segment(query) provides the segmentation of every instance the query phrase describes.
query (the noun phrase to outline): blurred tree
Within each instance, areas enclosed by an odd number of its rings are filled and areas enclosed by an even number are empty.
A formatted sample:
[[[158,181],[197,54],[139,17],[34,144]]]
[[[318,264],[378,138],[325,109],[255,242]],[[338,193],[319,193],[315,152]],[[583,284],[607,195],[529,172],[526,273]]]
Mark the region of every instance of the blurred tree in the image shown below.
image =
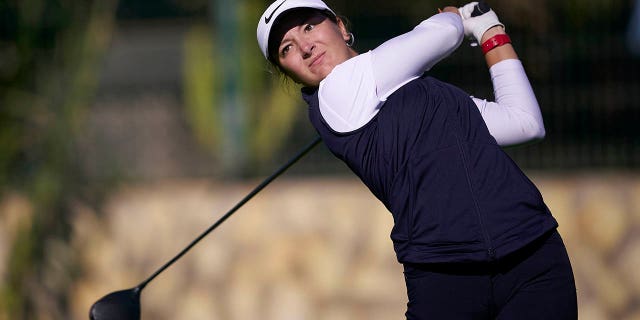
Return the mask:
[[[0,193],[0,200],[5,192],[18,190],[29,198],[33,206],[33,215],[30,223],[17,230],[10,249],[6,279],[2,279],[0,290],[0,319],[69,318],[66,298],[74,277],[74,256],[66,244],[69,233],[70,214],[73,201],[83,196],[86,186],[78,160],[75,140],[82,134],[84,115],[96,86],[100,55],[108,45],[114,20],[116,0],[84,1],[59,1],[16,0],[0,2]]]
[[[224,5],[219,1],[209,0],[210,23],[195,22],[185,38],[183,79],[185,112],[195,138],[213,154],[218,155],[225,168],[226,176],[247,176],[255,173],[279,151],[286,142],[285,138],[291,134],[295,122],[293,117],[304,112],[296,108],[301,102],[297,94],[281,87],[282,79],[273,73],[261,55],[255,40],[255,24],[262,12],[264,0],[246,0],[233,2],[234,6]]]

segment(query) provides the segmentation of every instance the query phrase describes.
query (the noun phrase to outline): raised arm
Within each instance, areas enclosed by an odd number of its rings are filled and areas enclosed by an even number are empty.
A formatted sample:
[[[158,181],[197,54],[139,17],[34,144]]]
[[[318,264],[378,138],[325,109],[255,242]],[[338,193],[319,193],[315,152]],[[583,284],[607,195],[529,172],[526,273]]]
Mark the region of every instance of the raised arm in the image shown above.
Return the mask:
[[[472,2],[458,9],[462,17],[466,35],[475,39],[478,43],[482,44],[485,60],[489,69],[494,90],[495,102],[481,99],[473,98],[481,113],[490,132],[500,145],[509,146],[523,144],[544,138],[545,132],[542,115],[536,98],[525,71],[514,49],[506,35],[504,27],[500,22],[493,10],[476,17],[471,17],[471,13],[478,2]]]
[[[450,12],[437,14],[423,21],[411,31],[389,40],[373,50],[359,55],[335,67],[331,73],[320,83],[319,90],[320,110],[325,120],[334,131],[347,132],[358,129],[372,119],[388,96],[404,84],[418,77],[452,52],[459,46],[463,38],[463,30],[462,20],[459,14]]]
[[[435,15],[423,21],[411,31],[387,41],[372,51],[372,67],[379,98],[383,100],[400,86],[421,75],[450,54],[460,45],[463,39],[463,28],[461,16],[451,12],[444,12]]]

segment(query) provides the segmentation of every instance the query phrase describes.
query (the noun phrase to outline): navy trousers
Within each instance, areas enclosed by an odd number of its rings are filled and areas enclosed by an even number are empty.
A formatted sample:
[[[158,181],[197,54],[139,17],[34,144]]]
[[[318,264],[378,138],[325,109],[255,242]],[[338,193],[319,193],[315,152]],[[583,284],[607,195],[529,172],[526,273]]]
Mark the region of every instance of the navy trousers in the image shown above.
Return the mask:
[[[438,265],[404,264],[404,271],[409,301],[406,316],[407,320],[443,319],[577,319],[577,301],[575,284],[571,265],[563,241],[556,230],[537,241],[497,262],[482,264],[446,264]]]

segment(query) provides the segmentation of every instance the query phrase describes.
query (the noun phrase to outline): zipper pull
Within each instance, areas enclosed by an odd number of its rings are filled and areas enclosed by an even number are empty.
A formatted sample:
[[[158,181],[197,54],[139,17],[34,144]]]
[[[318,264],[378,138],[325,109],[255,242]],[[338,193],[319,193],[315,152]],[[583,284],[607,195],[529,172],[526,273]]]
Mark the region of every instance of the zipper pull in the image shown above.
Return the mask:
[[[490,260],[492,261],[496,259],[495,254],[495,250],[493,248],[489,248],[487,251],[488,255]]]

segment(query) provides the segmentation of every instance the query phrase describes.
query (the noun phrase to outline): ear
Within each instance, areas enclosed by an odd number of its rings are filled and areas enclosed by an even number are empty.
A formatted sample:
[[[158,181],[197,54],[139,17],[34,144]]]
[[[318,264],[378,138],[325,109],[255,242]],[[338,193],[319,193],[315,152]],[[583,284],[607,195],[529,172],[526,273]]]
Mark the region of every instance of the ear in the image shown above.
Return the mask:
[[[346,42],[350,40],[350,36],[348,31],[343,21],[338,17],[336,17],[337,21],[338,28],[339,28],[344,41]]]

